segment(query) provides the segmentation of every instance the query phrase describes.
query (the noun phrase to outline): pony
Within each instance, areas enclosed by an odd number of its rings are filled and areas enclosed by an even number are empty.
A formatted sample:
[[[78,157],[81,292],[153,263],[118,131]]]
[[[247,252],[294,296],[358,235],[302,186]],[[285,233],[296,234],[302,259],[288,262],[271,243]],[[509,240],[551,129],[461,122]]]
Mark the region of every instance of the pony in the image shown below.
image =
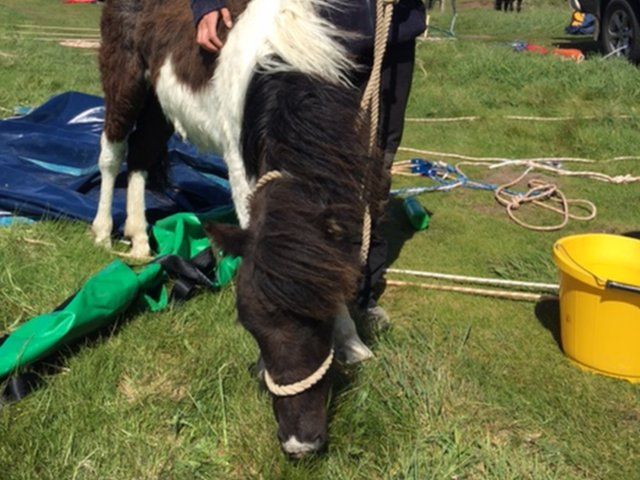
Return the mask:
[[[125,157],[128,165],[127,214],[124,232],[132,240],[131,256],[140,257],[150,255],[144,197],[147,182],[160,181],[166,169],[167,141],[175,131],[204,151],[220,152],[226,160],[239,227],[212,225],[206,227],[218,244],[229,253],[244,256],[237,280],[237,309],[239,322],[252,334],[260,349],[263,378],[271,394],[282,449],[294,459],[322,450],[327,441],[327,401],[331,385],[329,371],[335,357],[351,364],[373,356],[359,337],[347,306],[353,298],[361,272],[360,249],[365,211],[376,217],[381,214],[388,182],[382,163],[370,149],[366,138],[367,123],[359,112],[361,92],[351,82],[359,68],[343,46],[352,36],[327,22],[321,12],[338,7],[327,0],[230,0],[227,5],[235,19],[233,29],[219,32],[226,44],[218,55],[198,48],[191,12],[185,0],[106,0],[101,22],[102,43],[99,58],[106,108],[99,160],[101,187],[99,206],[92,227],[96,243],[109,246],[112,227],[111,207],[115,178]]]
[[[501,11],[514,11],[514,2],[516,5],[516,10],[518,13],[521,12],[522,6],[522,0],[495,0],[494,6],[495,10]]]

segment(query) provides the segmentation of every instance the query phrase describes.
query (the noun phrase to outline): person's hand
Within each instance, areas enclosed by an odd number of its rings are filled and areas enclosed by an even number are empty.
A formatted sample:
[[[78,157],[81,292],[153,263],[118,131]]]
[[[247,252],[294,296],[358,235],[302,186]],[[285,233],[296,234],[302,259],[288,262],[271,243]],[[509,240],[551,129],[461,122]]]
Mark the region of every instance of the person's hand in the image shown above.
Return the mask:
[[[224,46],[217,34],[218,23],[222,21],[229,30],[233,24],[230,12],[227,8],[221,8],[223,9],[213,11],[203,16],[197,26],[197,43],[205,50],[216,53]]]

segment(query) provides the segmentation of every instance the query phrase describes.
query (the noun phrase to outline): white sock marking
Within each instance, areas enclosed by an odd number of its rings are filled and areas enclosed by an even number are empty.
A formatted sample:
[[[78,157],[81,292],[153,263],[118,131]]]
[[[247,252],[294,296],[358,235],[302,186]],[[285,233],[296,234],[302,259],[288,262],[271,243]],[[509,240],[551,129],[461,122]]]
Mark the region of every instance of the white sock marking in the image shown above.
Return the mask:
[[[125,236],[131,238],[132,243],[131,256],[138,258],[148,257],[150,253],[147,231],[147,224],[145,212],[145,187],[147,176],[147,172],[143,171],[134,171],[129,174],[127,193],[127,217],[124,230]]]
[[[101,174],[101,183],[99,203],[96,216],[93,222],[92,227],[95,237],[95,242],[109,247],[111,243],[110,238],[113,225],[112,214],[113,191],[114,191],[115,180],[126,152],[126,142],[109,142],[103,132],[101,139],[101,150],[99,160],[99,166]]]

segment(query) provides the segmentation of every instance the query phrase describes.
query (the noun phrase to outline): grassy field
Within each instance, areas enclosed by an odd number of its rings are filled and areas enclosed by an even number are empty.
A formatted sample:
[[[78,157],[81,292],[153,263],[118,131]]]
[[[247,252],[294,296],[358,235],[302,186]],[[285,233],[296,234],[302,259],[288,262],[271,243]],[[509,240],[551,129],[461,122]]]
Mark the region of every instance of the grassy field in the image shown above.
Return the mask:
[[[260,391],[248,368],[258,353],[253,341],[235,321],[233,288],[214,294],[205,294],[162,313],[131,316],[110,334],[81,348],[67,359],[64,372],[49,379],[46,386],[25,401],[0,409],[0,479],[385,478],[488,479],[640,479],[640,387],[582,372],[569,364],[557,343],[558,303],[529,304],[388,288],[380,301],[393,317],[393,328],[373,341],[376,358],[355,370],[337,372],[338,384],[331,402],[330,447],[325,456],[296,463],[287,462],[279,450],[268,396]],[[605,60],[593,52],[581,65],[510,51],[509,42],[523,40],[550,46],[575,42],[562,34],[571,14],[565,2],[526,3],[521,15],[493,12],[488,4],[462,3],[456,29],[458,40],[421,42],[408,117],[482,116],[482,121],[444,124],[407,124],[404,146],[477,156],[528,157],[568,155],[600,159],[637,154],[640,137],[640,78],[637,69],[619,60]],[[557,180],[570,198],[586,197],[598,204],[598,219],[588,223],[572,223],[564,231],[546,234],[530,232],[512,224],[488,192],[461,191],[424,195],[420,201],[434,214],[428,232],[414,233],[393,203],[386,227],[392,242],[391,259],[396,267],[554,282],[557,274],[550,255],[553,242],[566,234],[589,232],[627,232],[640,230],[640,188],[579,180]],[[48,0],[3,0],[0,6],[0,115],[8,116],[16,105],[37,105],[55,93],[70,90],[100,93],[95,51],[64,48],[53,41],[35,40],[23,25],[97,27],[100,8],[92,5],[68,6]],[[21,322],[56,306],[113,257],[93,246],[84,224],[58,222],[0,230],[0,334]],[[507,120],[504,115],[597,116],[597,120],[538,123]],[[640,173],[638,162],[601,162],[588,168],[609,173]],[[516,176],[518,169],[496,173],[477,167],[468,170],[475,178],[496,181]],[[446,27],[449,17],[446,13],[433,18],[435,26]],[[42,240],[52,246],[25,243],[25,237]],[[594,45],[587,38],[581,45],[591,52]],[[421,184],[404,178],[398,186]],[[546,219],[525,211],[534,220]]]

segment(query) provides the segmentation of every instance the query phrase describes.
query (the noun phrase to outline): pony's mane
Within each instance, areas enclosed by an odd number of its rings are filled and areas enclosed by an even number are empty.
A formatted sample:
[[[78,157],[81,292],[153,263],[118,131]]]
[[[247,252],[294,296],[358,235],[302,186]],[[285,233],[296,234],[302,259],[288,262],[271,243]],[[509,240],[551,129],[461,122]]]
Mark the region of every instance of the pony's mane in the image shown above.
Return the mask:
[[[359,249],[365,205],[363,191],[377,191],[373,185],[366,189],[362,183],[365,178],[381,179],[380,175],[366,175],[367,169],[382,163],[369,157],[366,143],[357,127],[358,93],[352,88],[328,84],[298,73],[257,74],[248,91],[244,120],[243,154],[248,170],[257,176],[276,169],[286,176],[272,182],[256,193],[252,203],[250,235],[246,258],[252,263],[254,291],[264,305],[307,317],[324,318],[333,315],[338,304],[349,300],[354,294],[360,272]]]

